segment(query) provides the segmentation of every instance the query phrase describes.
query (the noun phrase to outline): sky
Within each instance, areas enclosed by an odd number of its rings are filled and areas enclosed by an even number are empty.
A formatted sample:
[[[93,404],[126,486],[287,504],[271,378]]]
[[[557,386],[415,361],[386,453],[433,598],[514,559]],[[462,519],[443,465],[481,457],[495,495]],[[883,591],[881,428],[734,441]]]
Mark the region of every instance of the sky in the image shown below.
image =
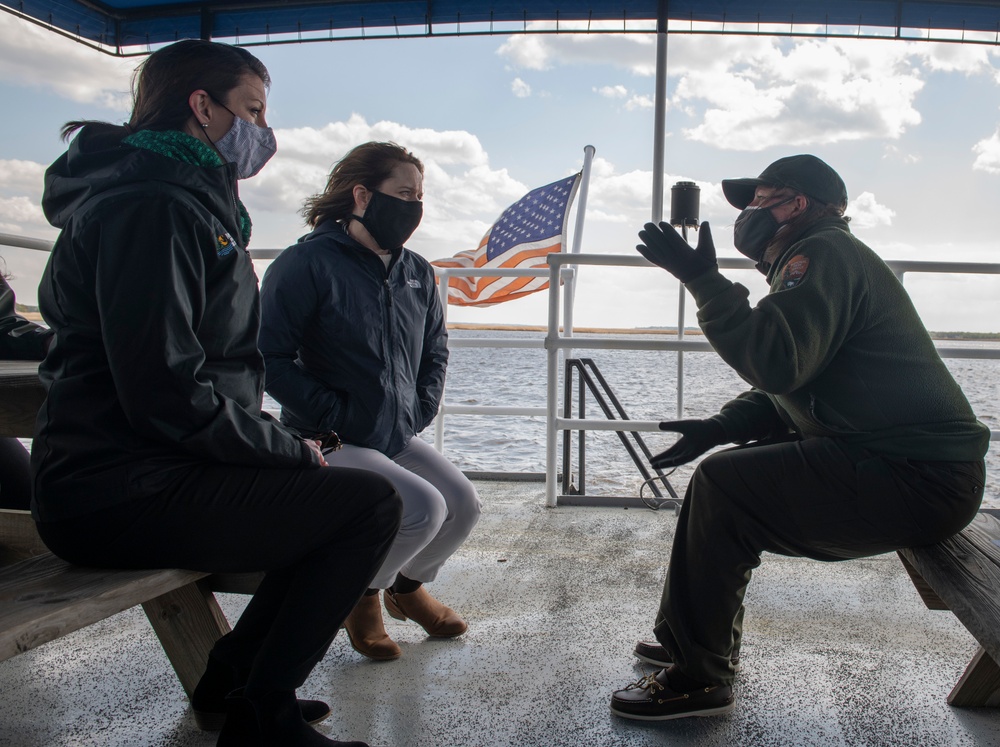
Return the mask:
[[[351,147],[369,140],[392,140],[412,150],[425,164],[424,220],[407,246],[431,260],[473,248],[499,214],[528,191],[580,170],[587,144],[596,148],[581,239],[582,252],[635,256],[636,233],[651,216],[655,35],[561,34],[324,42],[252,48],[273,77],[266,118],[277,134],[278,154],[257,177],[241,182],[240,193],[255,223],[251,248],[283,248],[307,232],[298,211],[306,197],[322,189],[329,170]],[[814,153],[835,168],[847,183],[852,231],[885,259],[998,262],[998,213],[1000,209],[1000,48],[972,44],[671,34],[668,44],[664,217],[669,215],[669,185],[690,180],[701,186],[700,218],[710,222],[720,257],[739,257],[732,245],[734,210],[722,197],[721,179],[757,175],[773,160],[797,153]],[[0,133],[0,232],[51,239],[57,235],[40,210],[44,171],[65,149],[58,130],[67,120],[88,119],[121,122],[128,118],[130,75],[140,58],[115,59],[0,12],[0,94],[7,103]],[[659,268],[581,268],[574,316],[577,327],[671,326],[676,323],[679,285]],[[928,329],[1000,332],[1000,276],[907,275],[906,284]],[[545,324],[546,293],[487,308],[449,308],[451,322]],[[45,253],[4,247],[3,254],[19,301],[33,306]],[[758,298],[768,290],[764,278],[754,271],[726,271]]]

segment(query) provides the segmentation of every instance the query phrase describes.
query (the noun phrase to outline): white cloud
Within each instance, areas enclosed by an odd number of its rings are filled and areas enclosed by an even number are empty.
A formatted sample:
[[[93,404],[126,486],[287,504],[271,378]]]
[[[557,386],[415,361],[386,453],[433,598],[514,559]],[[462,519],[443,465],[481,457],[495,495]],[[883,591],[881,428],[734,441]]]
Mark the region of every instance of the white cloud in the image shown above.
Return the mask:
[[[98,53],[78,43],[44,30],[33,24],[0,12],[0,80],[19,86],[51,89],[62,97],[75,101],[102,106],[114,111],[127,112],[130,107],[130,81],[132,72],[142,58],[121,59]]]
[[[925,43],[910,45],[914,53],[928,69],[947,72],[962,72],[968,74],[977,74],[985,72],[992,72],[992,65],[990,60],[991,52],[988,48],[981,45],[974,45],[947,43]]]
[[[865,48],[854,42],[797,42],[783,55],[776,40],[773,49],[734,60],[728,70],[691,71],[680,79],[673,99],[678,105],[707,104],[700,123],[684,132],[688,138],[727,149],[756,151],[776,145],[804,146],[874,138],[898,139],[908,128],[922,121],[913,103],[924,83],[909,59],[908,47],[869,42]]]
[[[1000,174],[1000,128],[991,136],[980,141],[974,145],[972,149],[976,156],[972,166],[973,169],[986,172],[992,174]]]
[[[921,158],[918,154],[910,152],[905,152],[897,146],[892,144],[886,144],[883,149],[883,159],[888,160],[896,160],[906,164],[914,164],[920,162]]]
[[[654,106],[654,100],[649,96],[636,94],[631,96],[625,105],[626,109],[630,111],[638,109],[652,109]]]
[[[641,75],[652,75],[655,71],[655,38],[654,34],[642,35],[608,34],[567,34],[554,36],[534,35],[510,36],[498,50],[498,54],[506,58],[516,67],[535,70],[547,70],[559,65],[578,64],[611,64]]]
[[[866,190],[849,202],[847,213],[851,218],[851,225],[855,228],[869,229],[879,226],[888,226],[892,224],[892,220],[895,216],[895,211],[877,202],[874,195]]]
[[[511,86],[512,93],[519,98],[525,98],[531,96],[531,86],[520,78],[518,77],[512,81]]]
[[[757,151],[778,145],[801,147],[873,139],[897,139],[922,121],[915,102],[929,72],[993,75],[1000,84],[1000,70],[992,65],[998,54],[983,46],[844,39],[818,40],[790,40],[771,37],[671,36],[667,72],[674,84],[671,102],[674,110],[695,120],[684,132],[686,138],[724,149]],[[498,50],[514,66],[547,71],[559,66],[608,65],[640,75],[654,74],[653,35],[568,35],[512,37]],[[629,108],[648,108],[651,97],[635,95],[629,102]],[[594,88],[601,96],[621,96],[622,86]]]
[[[625,98],[628,94],[628,90],[625,86],[619,84],[619,85],[598,87],[594,87],[592,90],[599,95],[606,98]]]
[[[35,162],[16,159],[12,160],[0,160],[0,194],[25,191],[34,196],[40,197],[43,185],[44,172],[47,166]]]
[[[528,191],[526,186],[509,175],[506,169],[493,169],[479,139],[465,131],[440,131],[424,128],[412,128],[396,122],[384,121],[369,123],[361,115],[353,114],[347,121],[332,122],[321,128],[308,127],[277,130],[278,152],[261,174],[241,184],[241,196],[255,220],[253,246],[260,248],[278,248],[288,244],[306,230],[297,214],[306,197],[323,189],[332,166],[356,145],[372,140],[395,142],[412,151],[425,165],[425,217],[412,242],[413,247],[431,259],[446,256],[473,247],[500,212]]]
[[[46,238],[52,237],[55,233],[44,217],[40,204],[43,187],[43,178],[46,165],[24,160],[0,160],[0,232]]]

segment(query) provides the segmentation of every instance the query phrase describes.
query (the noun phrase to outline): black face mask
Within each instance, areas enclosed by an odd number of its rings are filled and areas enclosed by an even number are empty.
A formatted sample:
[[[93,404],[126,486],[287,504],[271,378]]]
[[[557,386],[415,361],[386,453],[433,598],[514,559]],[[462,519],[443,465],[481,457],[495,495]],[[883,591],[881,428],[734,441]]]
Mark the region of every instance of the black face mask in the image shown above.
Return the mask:
[[[791,202],[795,199],[795,195],[768,207],[746,207],[736,219],[734,227],[734,244],[738,251],[759,264],[768,245],[783,224],[779,223],[774,217],[771,211],[775,208]]]
[[[403,200],[371,189],[371,198],[363,216],[354,216],[367,230],[383,251],[394,251],[402,247],[419,225],[422,218],[422,202]]]

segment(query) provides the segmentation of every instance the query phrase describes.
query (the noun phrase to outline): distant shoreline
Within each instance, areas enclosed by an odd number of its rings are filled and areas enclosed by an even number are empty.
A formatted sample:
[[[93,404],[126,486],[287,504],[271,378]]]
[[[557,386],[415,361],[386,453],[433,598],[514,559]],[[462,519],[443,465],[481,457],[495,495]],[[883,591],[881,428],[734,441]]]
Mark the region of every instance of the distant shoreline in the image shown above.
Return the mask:
[[[657,335],[677,335],[677,327],[649,328],[615,328],[593,327],[574,327],[573,331],[577,333],[600,334]],[[449,322],[447,325],[449,329],[457,330],[547,332],[547,327],[543,325],[489,324],[481,324],[457,322]],[[996,341],[1000,340],[1000,333],[952,332],[930,331],[932,339],[939,340]],[[702,331],[698,328],[685,328],[683,336],[703,336]]]
[[[485,324],[454,322],[446,325],[451,330],[524,332],[547,332],[547,327],[543,325]],[[677,335],[677,328],[666,327],[660,328],[616,328],[594,327],[574,327],[573,332],[583,334],[594,334],[661,335]],[[934,340],[996,341],[1000,340],[1000,333],[944,332],[933,332],[929,333]],[[36,322],[42,321],[41,313],[34,311],[26,311],[18,309],[18,313],[28,320]],[[698,328],[685,328],[684,336],[703,336],[702,331]]]

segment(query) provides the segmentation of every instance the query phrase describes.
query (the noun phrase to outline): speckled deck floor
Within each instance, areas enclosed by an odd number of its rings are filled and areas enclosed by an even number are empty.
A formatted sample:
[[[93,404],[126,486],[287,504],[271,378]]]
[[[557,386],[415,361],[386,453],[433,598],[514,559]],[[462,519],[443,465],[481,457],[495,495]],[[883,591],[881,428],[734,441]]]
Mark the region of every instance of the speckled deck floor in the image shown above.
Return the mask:
[[[944,700],[977,647],[951,613],[926,610],[894,555],[833,565],[767,555],[748,592],[742,671],[737,680],[737,708],[727,716],[648,724],[617,719],[608,712],[609,693],[642,675],[630,651],[637,636],[648,637],[675,522],[674,512],[613,508],[544,508],[539,484],[480,482],[486,510],[473,536],[433,586],[434,593],[461,612],[471,624],[467,635],[452,641],[428,640],[417,626],[387,619],[389,632],[402,645],[404,656],[396,662],[374,663],[361,658],[341,635],[300,693],[330,700],[335,713],[320,729],[331,737],[363,739],[378,747],[643,747],[655,745],[919,746],[1000,745],[1000,709],[952,709]],[[214,746],[216,737],[197,730],[181,689],[140,609],[135,609],[0,664],[0,745],[19,747]],[[221,594],[220,602],[233,620],[246,598]]]

